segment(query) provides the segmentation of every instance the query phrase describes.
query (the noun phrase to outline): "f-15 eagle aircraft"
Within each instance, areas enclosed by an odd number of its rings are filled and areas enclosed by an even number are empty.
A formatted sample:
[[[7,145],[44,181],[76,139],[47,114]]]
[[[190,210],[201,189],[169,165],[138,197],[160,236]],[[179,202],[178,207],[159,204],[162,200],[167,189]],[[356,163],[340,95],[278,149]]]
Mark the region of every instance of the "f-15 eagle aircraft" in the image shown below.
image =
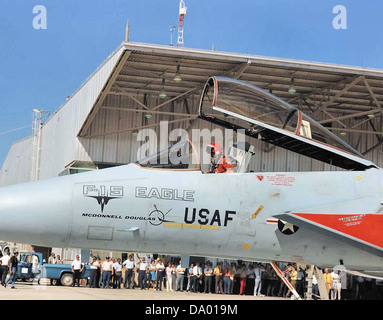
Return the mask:
[[[234,146],[228,154],[236,165],[232,173],[213,174],[198,160],[204,157],[191,141],[180,142],[169,149],[137,162],[122,166],[6,187],[0,189],[0,239],[45,246],[144,252],[215,257],[253,261],[297,261],[319,266],[335,266],[342,260],[347,269],[377,274],[383,271],[383,216],[382,171],[349,145],[302,112],[268,92],[245,82],[221,77],[211,77],[202,91],[198,117],[225,128],[243,131],[250,141],[254,138],[327,163],[345,169],[338,171],[314,172],[246,172],[246,164],[253,153],[249,143]],[[179,157],[186,154],[189,160],[175,164],[164,164],[156,160],[173,155]]]

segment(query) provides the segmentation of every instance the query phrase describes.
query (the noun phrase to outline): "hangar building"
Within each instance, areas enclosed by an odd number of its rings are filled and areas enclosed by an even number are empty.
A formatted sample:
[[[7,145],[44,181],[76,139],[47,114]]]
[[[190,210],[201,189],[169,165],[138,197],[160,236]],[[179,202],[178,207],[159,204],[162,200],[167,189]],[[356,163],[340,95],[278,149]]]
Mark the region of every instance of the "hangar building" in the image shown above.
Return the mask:
[[[0,186],[8,185],[124,164],[138,160],[137,152],[140,144],[137,140],[137,132],[144,128],[159,128],[160,121],[167,120],[171,127],[169,131],[175,128],[182,128],[189,131],[195,128],[213,128],[213,125],[197,118],[200,95],[204,85],[210,76],[223,76],[243,80],[269,91],[302,111],[321,123],[379,166],[383,167],[383,134],[382,130],[383,80],[383,70],[251,55],[138,43],[123,42],[65,102],[58,110],[48,113],[43,110],[34,110],[33,134],[12,145],[0,171]],[[255,147],[255,154],[249,166],[256,172],[314,171],[339,170],[326,164],[253,139],[252,143]]]

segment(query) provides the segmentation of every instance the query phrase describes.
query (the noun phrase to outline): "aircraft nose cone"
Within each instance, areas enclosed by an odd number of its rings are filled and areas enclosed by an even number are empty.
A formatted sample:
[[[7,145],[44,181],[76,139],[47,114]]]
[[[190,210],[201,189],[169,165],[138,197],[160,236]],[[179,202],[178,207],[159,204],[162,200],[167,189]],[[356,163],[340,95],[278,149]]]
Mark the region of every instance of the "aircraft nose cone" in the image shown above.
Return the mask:
[[[67,240],[70,214],[71,192],[66,182],[53,179],[4,187],[0,188],[0,240],[37,245],[47,245],[51,243],[52,246],[64,245]]]

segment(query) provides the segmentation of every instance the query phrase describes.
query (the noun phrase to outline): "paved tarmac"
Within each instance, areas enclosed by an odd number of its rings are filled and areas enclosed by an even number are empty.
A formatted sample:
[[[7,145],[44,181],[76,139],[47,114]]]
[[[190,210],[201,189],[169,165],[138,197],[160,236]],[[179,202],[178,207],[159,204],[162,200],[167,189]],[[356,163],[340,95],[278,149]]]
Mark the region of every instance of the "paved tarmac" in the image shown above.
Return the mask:
[[[197,300],[223,300],[228,300],[232,301],[243,300],[289,300],[284,298],[270,297],[256,297],[249,295],[235,295],[211,294],[184,292],[159,291],[134,289],[91,289],[87,286],[71,287],[31,284],[33,283],[16,282],[16,289],[11,289],[10,284],[5,288],[0,285],[0,300]]]

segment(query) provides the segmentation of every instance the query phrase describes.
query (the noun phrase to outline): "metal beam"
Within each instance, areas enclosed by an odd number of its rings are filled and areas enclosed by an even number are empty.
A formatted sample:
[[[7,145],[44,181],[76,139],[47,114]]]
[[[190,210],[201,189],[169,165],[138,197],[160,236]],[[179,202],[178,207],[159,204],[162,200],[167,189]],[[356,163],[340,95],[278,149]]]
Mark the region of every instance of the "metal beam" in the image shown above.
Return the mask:
[[[148,110],[149,108],[144,104],[137,99],[132,96],[126,91],[122,88],[116,84],[114,84],[114,87],[118,88],[119,90],[123,92],[124,96],[126,96],[132,99],[133,100],[145,109]]]
[[[362,112],[355,113],[343,116],[337,117],[332,119],[328,119],[319,121],[320,124],[323,124],[332,122],[336,120],[345,120],[347,119],[359,117],[367,115],[372,114],[380,113],[381,111],[377,109],[375,110],[370,110]]]
[[[192,116],[192,114],[188,113],[178,113],[167,111],[158,111],[150,110],[134,109],[119,107],[103,106],[99,109],[115,111],[132,112],[142,113],[149,114],[158,114],[162,115],[179,116],[185,117],[186,116]]]
[[[251,64],[251,60],[249,59],[246,64],[245,62],[234,75],[233,78],[238,79],[239,79],[244,72],[249,68]]]
[[[160,123],[155,123],[153,124],[136,127],[120,130],[115,131],[111,132],[106,132],[98,134],[83,136],[83,138],[91,138],[109,135],[118,134],[126,132],[138,130],[151,128],[153,127],[160,126]],[[196,118],[196,116],[190,116],[185,118],[173,120],[171,121],[167,121],[168,124],[178,122],[191,120]]]
[[[198,89],[200,88],[198,87],[196,88],[194,88],[187,91],[167,101],[157,106],[150,110],[156,110],[164,106],[169,103],[178,99],[184,96],[186,96],[192,93]]]
[[[327,111],[325,110],[321,111],[323,112],[327,115],[332,119],[341,125],[342,127],[347,128],[348,128],[348,126],[344,124],[344,123],[337,119],[331,114]]]
[[[365,156],[377,148],[383,144],[383,139],[380,139],[379,142],[372,147],[368,149],[365,152],[361,153]]]
[[[364,82],[370,94],[380,111],[382,110],[381,104],[380,103],[377,99],[376,96],[372,90],[366,78],[364,76],[363,78]]]
[[[338,128],[334,127],[329,127],[331,128],[326,128],[333,131],[337,131],[353,133],[359,133],[370,134],[383,136],[383,132],[377,132],[365,130],[353,129]]]
[[[319,112],[324,110],[328,106],[333,103],[336,99],[340,97],[356,84],[361,81],[363,77],[361,76],[354,78],[354,80],[346,86],[334,96],[332,97],[318,109],[314,112],[314,114],[318,114]]]
[[[178,99],[182,97],[190,94],[196,91],[197,90],[202,90],[202,89],[205,84],[204,82],[201,86],[195,87],[165,102],[159,105],[152,109],[152,110],[156,110],[161,107],[162,107],[170,102]],[[241,65],[237,71],[238,66],[228,71],[224,72],[221,76],[226,76],[234,72],[235,74],[234,76],[240,77],[241,74],[249,67],[251,63],[249,59],[246,64]]]

